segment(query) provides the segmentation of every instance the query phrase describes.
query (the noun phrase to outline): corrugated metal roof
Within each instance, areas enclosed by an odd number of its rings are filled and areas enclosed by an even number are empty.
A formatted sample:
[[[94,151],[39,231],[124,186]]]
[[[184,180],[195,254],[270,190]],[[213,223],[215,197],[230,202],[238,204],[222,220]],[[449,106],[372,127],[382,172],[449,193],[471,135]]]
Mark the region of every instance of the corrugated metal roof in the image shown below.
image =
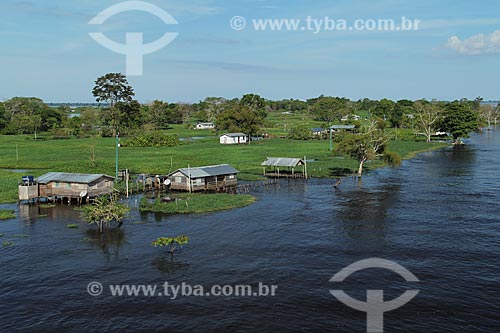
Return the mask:
[[[247,134],[243,133],[227,133],[221,136],[235,137],[239,137],[244,136],[244,137],[248,136]]]
[[[357,126],[353,125],[335,125],[331,126],[331,129],[353,129]]]
[[[295,167],[299,165],[304,165],[305,163],[302,159],[294,158],[280,158],[268,157],[266,161],[264,161],[261,165],[265,166],[269,166],[290,167]]]
[[[38,177],[38,183],[47,184],[54,181],[59,182],[80,183],[84,184],[88,184],[93,182],[103,177],[108,177],[106,178],[114,179],[115,178],[104,174],[80,174],[72,173],[54,172],[50,172],[46,174]]]
[[[227,164],[222,165],[208,166],[189,168],[182,168],[174,172],[182,172],[185,176],[193,178],[201,178],[215,176],[233,174],[239,173],[239,171]]]

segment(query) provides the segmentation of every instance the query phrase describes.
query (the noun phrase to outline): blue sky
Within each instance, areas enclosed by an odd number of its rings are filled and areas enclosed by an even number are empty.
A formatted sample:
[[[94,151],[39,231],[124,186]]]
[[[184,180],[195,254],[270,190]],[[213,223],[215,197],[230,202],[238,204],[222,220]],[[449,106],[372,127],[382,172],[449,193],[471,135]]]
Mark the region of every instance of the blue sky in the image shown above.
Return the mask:
[[[136,11],[116,15],[100,26],[92,26],[87,23],[105,8],[123,1],[63,0],[2,0],[0,4],[0,72],[0,101],[15,96],[37,96],[48,102],[93,101],[91,91],[96,78],[108,72],[125,72],[125,56],[111,52],[98,44],[89,36],[89,32],[102,32],[111,39],[123,44],[126,32],[144,32],[145,42],[152,42],[167,32],[179,32],[177,39],[160,51],[144,57],[144,75],[128,78],[136,92],[136,97],[142,102],[160,99],[172,102],[195,102],[208,96],[239,97],[246,93],[256,93],[268,99],[296,98],[307,99],[321,94],[351,98],[432,99],[450,99],[483,97],[487,99],[500,99],[500,89],[497,83],[500,67],[500,3],[495,0],[470,1],[458,0],[424,0],[414,1],[392,0],[246,0],[232,1],[210,0],[151,0],[147,1],[164,9],[178,21],[179,25],[168,25],[150,14]],[[422,20],[419,31],[380,32],[358,31],[322,31],[316,34],[310,31],[255,31],[252,26],[252,18],[303,19],[309,16],[316,18],[344,19],[350,24],[356,19],[391,18],[399,21],[402,16]],[[229,22],[236,15],[246,17],[248,27],[240,32],[231,29]]]

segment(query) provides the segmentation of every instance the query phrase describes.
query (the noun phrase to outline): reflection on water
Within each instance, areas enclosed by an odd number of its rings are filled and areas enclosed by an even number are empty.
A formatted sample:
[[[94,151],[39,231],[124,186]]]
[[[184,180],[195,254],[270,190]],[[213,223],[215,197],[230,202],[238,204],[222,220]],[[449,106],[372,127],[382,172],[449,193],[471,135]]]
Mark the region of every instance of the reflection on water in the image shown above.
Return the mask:
[[[389,183],[380,185],[374,188],[367,186],[361,186],[347,191],[337,190],[337,196],[340,200],[337,203],[336,219],[342,224],[345,231],[350,237],[361,240],[368,239],[376,239],[383,240],[385,237],[385,232],[387,227],[389,211],[398,200],[401,184],[391,184],[391,179],[386,179]]]
[[[118,257],[120,249],[125,241],[125,232],[120,228],[106,228],[102,233],[97,229],[90,228],[86,231],[87,241],[92,245],[100,249],[107,258]]]
[[[190,266],[189,264],[181,261],[178,261],[175,257],[173,258],[169,255],[164,255],[157,257],[152,263],[153,266],[161,272],[166,273],[172,273],[179,270],[188,270]]]
[[[361,184],[347,177],[338,189],[334,189],[335,179],[314,179],[307,181],[282,181],[279,185],[251,189],[258,200],[254,205],[235,210],[210,214],[161,216],[152,214],[140,214],[134,209],[130,218],[120,229],[110,229],[102,235],[81,221],[80,213],[67,206],[45,209],[35,206],[20,206],[20,219],[0,222],[0,233],[9,241],[15,235],[29,235],[15,240],[16,247],[0,249],[0,278],[1,282],[0,324],[4,332],[60,331],[61,327],[72,332],[104,331],[135,332],[139,331],[194,332],[366,332],[366,315],[348,308],[331,296],[329,279],[342,268],[358,260],[376,257],[393,260],[409,269],[420,279],[418,296],[403,308],[384,314],[386,332],[495,332],[500,325],[498,294],[500,258],[500,183],[497,178],[500,161],[500,132],[496,130],[484,135],[474,135],[468,145],[425,153],[397,168],[371,171]],[[184,282],[194,285],[278,284],[277,297],[241,298],[237,297],[223,298],[184,297],[173,301],[158,297],[90,297],[86,291],[87,283],[98,280],[105,284],[180,284]],[[402,283],[399,277],[379,271],[367,270],[341,285],[361,300],[367,289],[385,289],[392,298],[411,286]],[[190,244],[172,260],[150,245],[159,236],[173,237],[181,234],[190,236]],[[67,229],[68,223],[80,223],[80,229]]]

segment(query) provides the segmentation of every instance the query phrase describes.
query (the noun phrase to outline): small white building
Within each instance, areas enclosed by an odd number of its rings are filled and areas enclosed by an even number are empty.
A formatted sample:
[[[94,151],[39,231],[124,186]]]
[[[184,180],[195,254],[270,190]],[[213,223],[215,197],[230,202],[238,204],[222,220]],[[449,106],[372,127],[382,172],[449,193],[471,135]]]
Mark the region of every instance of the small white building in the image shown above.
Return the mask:
[[[208,129],[214,129],[215,127],[214,123],[208,122],[210,123],[198,123],[195,127],[195,129],[199,130]]]
[[[247,134],[241,133],[227,133],[221,136],[220,137],[220,144],[245,144],[249,142],[249,137]]]
[[[346,121],[353,120],[355,121],[359,121],[361,117],[359,115],[353,114],[351,115],[347,115],[342,117],[341,120],[341,121],[345,122]]]

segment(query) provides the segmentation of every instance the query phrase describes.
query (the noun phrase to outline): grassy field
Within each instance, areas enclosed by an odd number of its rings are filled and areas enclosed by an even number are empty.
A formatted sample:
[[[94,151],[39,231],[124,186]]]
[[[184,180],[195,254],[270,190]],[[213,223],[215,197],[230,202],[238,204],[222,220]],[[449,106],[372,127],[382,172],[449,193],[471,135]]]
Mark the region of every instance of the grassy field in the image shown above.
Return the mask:
[[[167,214],[188,213],[202,213],[226,210],[247,206],[255,202],[255,197],[248,195],[244,195],[240,194],[236,195],[230,194],[213,194],[209,195],[205,194],[178,194],[175,196],[178,200],[177,202],[163,203],[157,200],[153,203],[149,203],[147,199],[142,199],[140,205],[140,212],[150,212]]]
[[[239,178],[246,180],[258,180],[262,174],[261,163],[268,157],[283,157],[308,158],[308,174],[313,177],[333,177],[340,171],[356,170],[357,165],[356,161],[335,154],[329,151],[329,142],[324,140],[298,141],[277,138],[240,146],[220,145],[217,137],[210,131],[196,131],[180,126],[174,126],[169,132],[176,133],[181,137],[206,137],[200,140],[187,141],[178,147],[142,148],[123,147],[119,149],[119,169],[128,168],[133,173],[166,174],[179,168],[189,166],[193,167],[228,163],[241,171]],[[90,152],[92,143],[91,139],[40,140],[34,141],[32,136],[0,136],[0,203],[17,201],[17,184],[23,174],[38,176],[50,171],[90,173],[103,173],[115,176],[115,138],[101,138],[96,141],[95,148],[97,165],[92,167],[90,161]],[[446,144],[428,144],[424,142],[406,141],[391,141],[390,150],[397,152],[404,158],[410,158],[418,152],[439,148]],[[366,164],[367,171],[384,165],[381,161]],[[279,122],[279,114],[277,120],[270,117],[271,121]],[[293,123],[302,121],[295,118]],[[11,170],[30,170],[17,172]],[[290,117],[297,117],[297,115],[286,115]],[[16,153],[16,145],[18,149],[18,159]],[[273,126],[279,126],[275,122]]]

